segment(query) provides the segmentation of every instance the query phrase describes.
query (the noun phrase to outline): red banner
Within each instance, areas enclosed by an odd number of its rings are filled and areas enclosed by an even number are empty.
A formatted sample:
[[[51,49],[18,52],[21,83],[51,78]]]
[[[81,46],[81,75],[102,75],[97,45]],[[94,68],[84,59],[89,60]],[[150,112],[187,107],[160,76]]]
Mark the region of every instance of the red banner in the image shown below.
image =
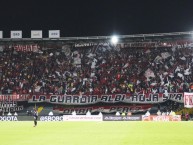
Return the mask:
[[[13,49],[17,51],[30,52],[37,52],[40,47],[39,45],[35,44],[21,45],[17,44],[12,46],[15,48]]]
[[[162,115],[164,116],[150,115],[151,116],[142,115],[142,121],[181,121],[181,115]]]
[[[104,106],[94,106],[86,107],[88,106],[82,107],[68,107],[64,106],[58,107],[53,108],[53,110],[57,113],[67,114],[71,114],[74,110],[77,114],[86,114],[89,110],[91,113],[95,112],[112,113],[118,112],[122,113],[120,112],[130,112],[134,113],[141,112],[145,112],[151,108],[152,107],[151,103],[150,105],[116,105],[112,106],[114,105]]]
[[[193,93],[186,93],[185,91],[184,96],[184,107],[187,108],[193,108]]]
[[[14,95],[0,95],[0,102],[4,102],[17,101],[27,101],[29,97],[29,94],[18,94]]]

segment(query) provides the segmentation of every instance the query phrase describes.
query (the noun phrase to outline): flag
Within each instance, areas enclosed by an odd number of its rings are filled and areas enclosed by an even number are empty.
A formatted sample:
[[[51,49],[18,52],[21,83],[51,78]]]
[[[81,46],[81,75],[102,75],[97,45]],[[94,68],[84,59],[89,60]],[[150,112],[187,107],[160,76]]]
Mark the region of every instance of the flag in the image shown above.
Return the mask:
[[[158,84],[154,82],[150,84],[152,85],[150,86],[154,86]]]
[[[168,72],[164,72],[163,74],[164,76],[168,75]]]
[[[145,51],[145,53],[150,53],[151,52],[149,48],[148,50]]]
[[[186,58],[184,56],[179,59],[183,60],[186,60]]]
[[[161,53],[162,58],[166,59],[167,58],[172,55],[169,54],[169,52],[163,52],[165,53]]]
[[[154,73],[151,69],[147,69],[145,72],[145,76],[146,78],[153,77],[154,79],[155,75]]]
[[[175,52],[176,50],[175,45],[173,48],[172,46],[172,51]]]
[[[187,45],[192,48],[193,47],[193,43],[191,43],[189,44]]]
[[[129,63],[126,63],[123,67],[123,68],[127,68],[129,65]]]
[[[178,76],[184,80],[184,78],[183,74],[179,73],[176,75]]]
[[[166,65],[164,66],[167,71],[168,69],[170,68]]]
[[[133,92],[133,84],[128,84],[128,89],[129,87],[132,92]]]
[[[69,56],[71,52],[71,48],[70,50],[71,46],[69,45],[65,45],[63,46],[62,47],[62,52],[64,52],[66,56]]]
[[[158,56],[154,59],[155,64],[156,63],[157,63],[162,60],[162,57]]]
[[[190,68],[189,68],[185,70],[184,71],[184,75],[190,75],[191,73]]]
[[[176,70],[175,68],[175,73],[178,72],[180,72],[180,68],[177,66]]]

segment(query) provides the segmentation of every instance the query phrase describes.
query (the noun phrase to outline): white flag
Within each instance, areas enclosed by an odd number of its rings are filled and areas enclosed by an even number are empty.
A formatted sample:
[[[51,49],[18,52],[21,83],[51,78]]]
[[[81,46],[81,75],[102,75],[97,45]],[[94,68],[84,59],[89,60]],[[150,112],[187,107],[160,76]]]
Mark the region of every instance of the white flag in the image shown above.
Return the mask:
[[[145,77],[147,78],[151,77],[155,77],[155,76],[154,72],[150,69],[147,69],[145,73]]]
[[[161,53],[162,58],[166,59],[167,58],[170,56],[172,56],[167,52],[163,52],[165,53]]]
[[[162,60],[162,57],[158,56],[154,59],[154,63],[155,61],[156,63]]]

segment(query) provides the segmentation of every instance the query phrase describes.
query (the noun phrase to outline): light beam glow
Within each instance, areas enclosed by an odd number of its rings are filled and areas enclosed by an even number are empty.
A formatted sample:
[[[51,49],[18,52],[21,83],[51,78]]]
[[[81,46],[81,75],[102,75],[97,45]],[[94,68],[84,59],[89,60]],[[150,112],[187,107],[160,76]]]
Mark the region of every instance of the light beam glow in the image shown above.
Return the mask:
[[[118,42],[118,37],[116,36],[112,36],[111,41],[115,46]]]

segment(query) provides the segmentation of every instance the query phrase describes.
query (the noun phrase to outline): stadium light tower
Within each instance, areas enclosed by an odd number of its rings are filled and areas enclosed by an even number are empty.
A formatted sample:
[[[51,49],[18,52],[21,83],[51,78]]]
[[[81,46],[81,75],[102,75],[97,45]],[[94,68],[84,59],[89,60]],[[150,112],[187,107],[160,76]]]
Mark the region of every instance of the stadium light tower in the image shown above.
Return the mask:
[[[112,44],[116,45],[118,42],[118,38],[115,34],[114,36],[112,36],[111,40]]]

